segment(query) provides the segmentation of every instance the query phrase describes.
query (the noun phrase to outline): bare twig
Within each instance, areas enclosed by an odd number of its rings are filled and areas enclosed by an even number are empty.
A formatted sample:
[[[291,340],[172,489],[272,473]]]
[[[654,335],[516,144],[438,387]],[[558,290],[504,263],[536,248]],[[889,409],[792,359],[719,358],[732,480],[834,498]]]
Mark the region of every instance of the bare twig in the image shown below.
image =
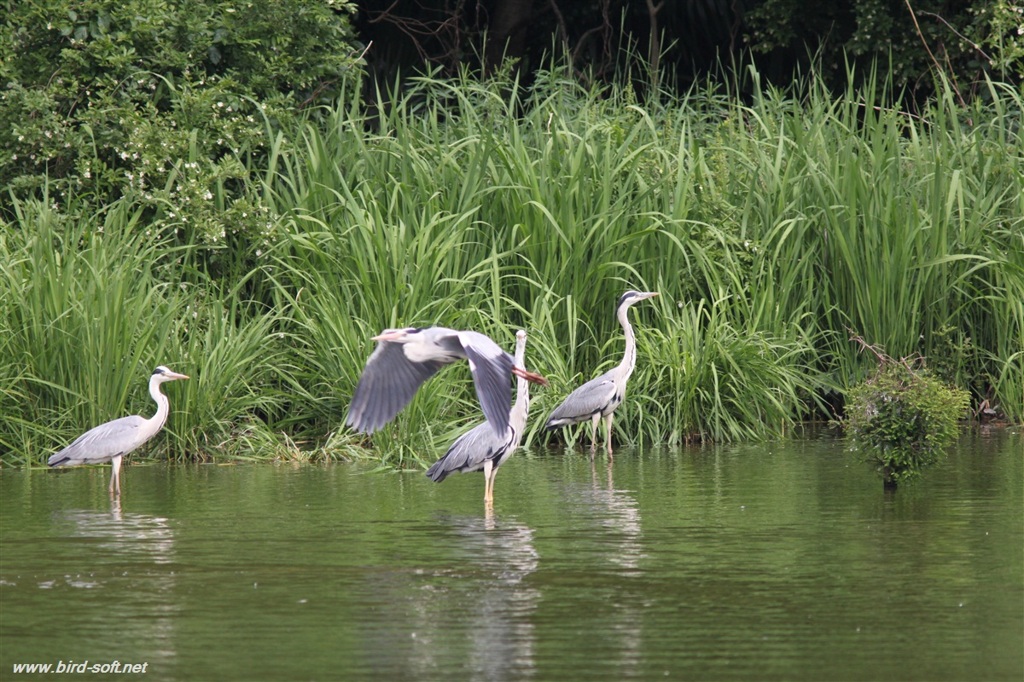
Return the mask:
[[[550,0],[549,4],[551,9],[555,16],[559,34],[561,41],[566,48],[568,48],[568,32],[564,17],[557,4],[556,0]]]
[[[423,62],[442,62],[450,66],[458,61],[461,38],[460,19],[463,6],[462,2],[457,3],[455,7],[437,11],[442,13],[439,19],[422,20],[407,16],[396,15],[393,11],[398,4],[397,0],[383,10],[375,12],[366,11],[367,21],[372,24],[382,23],[390,24],[406,35]],[[443,47],[442,54],[430,55],[425,45],[427,39],[434,39]]]
[[[933,63],[937,72],[942,73],[943,69],[930,48],[922,32],[915,12],[909,0],[904,0],[908,9],[918,35],[926,51]],[[955,81],[955,75],[950,72],[950,83],[961,105],[966,107],[966,104]]]
[[[892,358],[880,350],[878,346],[866,342],[863,337],[857,334],[847,326],[847,330],[850,334],[850,341],[857,343],[860,347],[860,351],[868,350],[878,359],[880,366],[893,361]]]
[[[611,63],[612,48],[611,44],[612,26],[610,16],[610,0],[601,0],[601,9],[602,21],[600,25],[587,31],[581,36],[572,52],[572,62],[576,63],[578,55],[592,34],[600,33],[602,37],[602,52],[603,62],[599,65],[595,64],[594,74],[598,77],[602,76]]]
[[[924,11],[917,12],[921,15],[933,17],[941,22],[954,33],[957,37],[971,45],[973,49],[981,55],[987,60],[992,61],[992,58],[984,51],[980,45],[961,33],[952,25],[940,15],[932,12]]]

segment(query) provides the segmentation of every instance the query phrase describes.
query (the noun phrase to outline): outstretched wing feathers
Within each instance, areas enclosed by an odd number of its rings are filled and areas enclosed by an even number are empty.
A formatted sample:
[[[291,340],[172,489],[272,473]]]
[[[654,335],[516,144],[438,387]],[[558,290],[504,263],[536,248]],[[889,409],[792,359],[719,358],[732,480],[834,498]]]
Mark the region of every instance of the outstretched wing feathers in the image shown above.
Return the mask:
[[[511,407],[511,372],[514,362],[512,356],[505,352],[486,336],[471,332],[461,332],[459,336],[470,365],[478,398],[485,417],[497,436],[500,437],[508,430]]]
[[[353,395],[346,423],[362,433],[374,433],[397,415],[412,399],[419,387],[445,364],[438,361],[412,362],[406,358],[401,344],[380,341],[369,359]]]
[[[428,344],[406,345],[398,342],[380,341],[370,357],[354,392],[346,423],[361,432],[371,433],[379,429],[406,407],[422,384],[446,364],[464,356],[469,362],[477,396],[486,419],[497,438],[502,438],[508,429],[511,406],[511,381],[514,359],[487,336],[474,331],[455,331],[442,328],[431,328],[421,333],[431,334]]]

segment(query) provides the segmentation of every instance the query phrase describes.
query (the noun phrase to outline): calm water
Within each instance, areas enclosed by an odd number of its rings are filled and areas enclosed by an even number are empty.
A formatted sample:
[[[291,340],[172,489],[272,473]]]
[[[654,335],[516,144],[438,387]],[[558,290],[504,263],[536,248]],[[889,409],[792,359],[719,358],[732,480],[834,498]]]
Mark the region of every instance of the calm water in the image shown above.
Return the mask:
[[[31,679],[12,673],[15,662],[148,663],[146,673],[116,679],[174,680],[523,680],[1024,680],[1024,434],[1006,431],[967,438],[918,484],[887,498],[873,472],[828,438],[758,446],[619,452],[612,466],[578,453],[518,453],[500,472],[493,515],[484,514],[482,475],[458,475],[434,485],[420,473],[381,474],[350,466],[130,466],[124,473],[121,510],[113,509],[106,493],[109,469],[0,472],[0,679]],[[104,679],[102,675],[65,675],[59,679]]]

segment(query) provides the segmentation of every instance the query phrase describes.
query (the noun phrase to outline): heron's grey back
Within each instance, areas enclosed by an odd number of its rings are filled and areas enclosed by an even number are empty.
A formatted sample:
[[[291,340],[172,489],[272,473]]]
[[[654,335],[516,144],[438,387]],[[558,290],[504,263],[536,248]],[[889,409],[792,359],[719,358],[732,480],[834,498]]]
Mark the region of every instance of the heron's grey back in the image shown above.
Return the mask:
[[[459,437],[449,448],[446,454],[427,470],[426,475],[436,482],[441,482],[449,473],[478,471],[482,469],[486,460],[493,460],[510,447],[514,438],[513,430],[509,427],[505,437],[501,438],[495,434],[490,423],[485,421]]]
[[[584,384],[573,391],[566,398],[551,414],[548,419],[548,424],[562,420],[582,421],[603,410],[613,398],[616,390],[611,371],[606,373]]]
[[[136,414],[114,420],[93,428],[80,436],[67,447],[51,456],[48,461],[48,466],[72,466],[82,464],[107,462],[117,455],[122,455],[140,446],[148,439],[142,428],[148,421]]]

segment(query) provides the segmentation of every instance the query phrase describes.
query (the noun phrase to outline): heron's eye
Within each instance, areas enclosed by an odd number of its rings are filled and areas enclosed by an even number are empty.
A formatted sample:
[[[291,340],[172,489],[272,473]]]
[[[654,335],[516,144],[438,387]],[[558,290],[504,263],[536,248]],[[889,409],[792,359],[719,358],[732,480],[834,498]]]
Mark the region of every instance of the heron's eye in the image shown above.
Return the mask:
[[[410,328],[406,330],[407,334],[414,334],[418,333],[422,331],[422,329],[418,328]]]

